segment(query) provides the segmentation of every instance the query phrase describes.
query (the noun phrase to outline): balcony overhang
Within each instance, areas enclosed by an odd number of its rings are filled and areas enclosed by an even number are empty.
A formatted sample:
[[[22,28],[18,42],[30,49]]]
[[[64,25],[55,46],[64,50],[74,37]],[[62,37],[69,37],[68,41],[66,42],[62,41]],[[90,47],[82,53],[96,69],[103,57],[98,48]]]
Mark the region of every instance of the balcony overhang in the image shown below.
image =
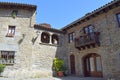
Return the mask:
[[[75,38],[75,47],[80,50],[88,48],[96,47],[97,46],[95,45],[100,46],[99,35],[101,34],[98,32],[95,32],[91,33],[85,34]]]

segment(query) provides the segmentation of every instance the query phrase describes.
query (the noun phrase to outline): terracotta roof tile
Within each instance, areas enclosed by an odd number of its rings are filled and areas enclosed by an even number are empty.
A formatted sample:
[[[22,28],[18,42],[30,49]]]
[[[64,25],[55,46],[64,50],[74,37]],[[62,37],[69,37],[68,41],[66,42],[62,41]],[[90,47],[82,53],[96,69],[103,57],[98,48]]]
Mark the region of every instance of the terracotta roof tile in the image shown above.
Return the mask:
[[[49,27],[42,26],[38,24],[36,24],[35,23],[34,28],[40,30],[45,30],[53,32],[62,33],[64,34],[65,32],[64,31],[53,28]]]
[[[27,4],[17,3],[5,2],[0,2],[0,8],[20,8],[32,10],[36,10],[37,6],[35,5]]]

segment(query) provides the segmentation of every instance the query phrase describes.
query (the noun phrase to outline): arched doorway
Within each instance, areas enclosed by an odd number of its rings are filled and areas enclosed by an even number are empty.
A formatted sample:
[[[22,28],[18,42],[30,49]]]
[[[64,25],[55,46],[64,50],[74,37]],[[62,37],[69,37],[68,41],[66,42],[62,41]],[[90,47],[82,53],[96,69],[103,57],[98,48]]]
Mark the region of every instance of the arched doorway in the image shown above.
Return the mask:
[[[103,76],[102,73],[102,67],[101,60],[101,56],[95,53],[90,53],[92,54],[89,54],[83,58],[84,72],[85,77],[102,77]]]
[[[74,75],[75,75],[75,57],[72,53],[72,55],[70,55],[70,62],[71,74]]]

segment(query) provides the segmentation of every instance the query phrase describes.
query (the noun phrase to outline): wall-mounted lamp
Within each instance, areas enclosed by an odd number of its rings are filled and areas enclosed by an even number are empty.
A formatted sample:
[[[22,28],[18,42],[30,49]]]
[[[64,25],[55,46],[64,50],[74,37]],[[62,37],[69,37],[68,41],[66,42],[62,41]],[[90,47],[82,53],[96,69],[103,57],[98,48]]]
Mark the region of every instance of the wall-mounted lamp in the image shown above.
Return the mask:
[[[40,32],[41,31],[36,31],[37,36],[39,36]]]
[[[40,31],[36,31],[36,35],[38,36],[32,38],[32,40],[33,46],[40,33]]]

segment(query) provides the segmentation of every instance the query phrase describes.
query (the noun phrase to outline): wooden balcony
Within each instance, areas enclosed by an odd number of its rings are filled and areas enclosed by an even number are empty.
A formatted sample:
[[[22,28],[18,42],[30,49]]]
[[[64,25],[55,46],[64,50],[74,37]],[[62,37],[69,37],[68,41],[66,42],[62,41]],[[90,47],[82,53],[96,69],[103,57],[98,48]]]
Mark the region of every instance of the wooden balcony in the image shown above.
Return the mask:
[[[75,38],[75,47],[80,50],[83,49],[85,49],[87,46],[87,48],[91,48],[91,46],[94,47],[97,45],[100,46],[99,35],[101,34],[98,32],[95,32],[91,33],[85,34],[81,36]]]

